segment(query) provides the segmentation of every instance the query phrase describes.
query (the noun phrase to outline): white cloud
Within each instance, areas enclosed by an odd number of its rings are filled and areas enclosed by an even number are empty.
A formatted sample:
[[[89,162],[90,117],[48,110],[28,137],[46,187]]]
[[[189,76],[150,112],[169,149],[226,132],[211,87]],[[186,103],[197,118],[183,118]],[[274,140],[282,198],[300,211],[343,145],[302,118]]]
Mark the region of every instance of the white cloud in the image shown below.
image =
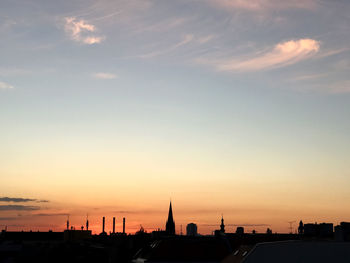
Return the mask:
[[[85,37],[87,38],[83,39],[83,42],[86,44],[94,44],[102,42],[102,40],[105,38],[99,37]]]
[[[117,78],[117,75],[112,73],[101,72],[93,74],[93,77],[100,79],[113,79]]]
[[[242,58],[226,58],[218,60],[210,60],[198,59],[197,61],[201,63],[210,64],[216,67],[217,70],[222,71],[242,72],[247,71],[256,71],[287,66],[309,58],[319,51],[320,47],[320,43],[318,41],[311,39],[300,39],[298,40],[292,40],[284,42],[279,43],[270,50],[266,51],[260,51],[255,55]]]
[[[80,42],[86,44],[94,44],[102,42],[104,38],[104,37],[92,35],[92,33],[96,31],[96,27],[93,25],[88,23],[84,20],[77,20],[77,18],[73,17],[66,17],[65,20],[65,32],[70,35],[71,39],[75,41]]]
[[[13,89],[14,87],[13,86],[9,84],[4,82],[0,82],[0,89]]]

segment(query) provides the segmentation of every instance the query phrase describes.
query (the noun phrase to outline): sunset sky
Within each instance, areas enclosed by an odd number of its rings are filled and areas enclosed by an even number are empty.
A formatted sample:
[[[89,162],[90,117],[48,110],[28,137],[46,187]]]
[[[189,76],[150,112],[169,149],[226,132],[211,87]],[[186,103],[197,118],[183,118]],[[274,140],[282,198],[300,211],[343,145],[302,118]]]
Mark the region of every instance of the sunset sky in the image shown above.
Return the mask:
[[[7,226],[9,230],[63,230],[69,213],[72,226],[84,225],[87,213],[94,233],[101,232],[102,215],[107,217],[107,232],[111,229],[112,216],[117,217],[117,231],[121,231],[121,219],[126,216],[127,232],[134,233],[142,225],[147,231],[164,227],[171,198],[177,232],[191,222],[197,223],[200,234],[209,234],[218,227],[223,213],[227,232],[234,232],[237,225],[245,225],[247,230],[287,232],[291,221],[339,223],[350,220],[350,36],[350,3],[346,0],[123,0],[81,0],[59,1],[35,0],[0,0],[0,228]]]

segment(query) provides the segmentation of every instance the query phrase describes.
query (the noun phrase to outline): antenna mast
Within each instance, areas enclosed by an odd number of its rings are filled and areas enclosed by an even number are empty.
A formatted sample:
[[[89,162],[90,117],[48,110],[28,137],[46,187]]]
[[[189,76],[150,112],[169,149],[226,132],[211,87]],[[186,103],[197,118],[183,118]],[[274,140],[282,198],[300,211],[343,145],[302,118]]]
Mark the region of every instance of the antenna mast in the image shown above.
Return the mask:
[[[293,223],[297,222],[294,220],[295,221],[290,221],[288,222],[290,226],[289,225],[290,233],[291,234],[293,234]]]

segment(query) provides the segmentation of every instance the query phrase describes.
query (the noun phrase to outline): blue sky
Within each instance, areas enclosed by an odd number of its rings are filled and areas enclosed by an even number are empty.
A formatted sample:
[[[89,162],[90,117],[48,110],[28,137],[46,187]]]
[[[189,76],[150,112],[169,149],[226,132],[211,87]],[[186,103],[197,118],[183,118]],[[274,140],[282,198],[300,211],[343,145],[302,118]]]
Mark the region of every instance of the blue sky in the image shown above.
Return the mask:
[[[92,181],[85,186],[92,187],[94,178],[99,178],[97,167],[106,166],[106,174],[129,172],[130,177],[124,180],[137,180],[148,185],[133,165],[123,167],[121,172],[118,167],[108,167],[117,155],[127,164],[134,162],[155,176],[151,181],[172,184],[175,171],[182,174],[178,179],[179,186],[187,183],[187,179],[198,180],[221,181],[233,186],[239,180],[247,192],[251,181],[255,188],[258,182],[276,198],[282,189],[292,192],[280,202],[293,205],[292,196],[300,194],[312,203],[324,198],[325,202],[348,200],[348,178],[350,116],[350,34],[350,4],[346,1],[306,0],[279,1],[275,0],[248,1],[238,0],[158,0],[75,1],[3,0],[0,5],[0,152],[1,172],[4,182],[0,188],[5,195],[58,200],[61,196],[59,189],[49,192],[27,183],[39,180],[43,189],[51,185],[44,177],[50,177],[55,183],[66,178],[67,171],[77,171],[77,184],[90,167]],[[183,190],[175,186],[158,194],[177,196],[191,189]],[[307,191],[314,188],[315,180],[318,189],[325,188],[334,189],[328,193]],[[332,215],[333,220],[345,215],[337,210]],[[84,160],[98,160],[93,169]],[[126,195],[118,198],[130,198]]]

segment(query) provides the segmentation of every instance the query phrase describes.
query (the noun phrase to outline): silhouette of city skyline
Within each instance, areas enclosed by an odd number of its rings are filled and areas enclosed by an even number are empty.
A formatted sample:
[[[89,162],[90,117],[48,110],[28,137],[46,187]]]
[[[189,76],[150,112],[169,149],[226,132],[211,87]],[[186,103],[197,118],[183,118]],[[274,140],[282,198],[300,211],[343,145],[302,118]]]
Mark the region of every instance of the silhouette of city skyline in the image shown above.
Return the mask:
[[[291,251],[300,257],[313,258],[315,253],[322,254],[324,259],[329,259],[328,255],[336,251],[341,255],[336,262],[345,262],[350,257],[350,253],[346,252],[350,247],[350,223],[344,222],[334,227],[332,223],[305,223],[300,219],[296,234],[291,228],[291,233],[275,233],[268,226],[265,232],[258,232],[254,230],[250,233],[246,232],[243,225],[237,227],[235,231],[229,231],[226,227],[223,214],[218,220],[217,228],[212,235],[202,235],[198,232],[196,223],[191,222],[186,225],[186,235],[176,233],[175,218],[171,200],[165,223],[165,230],[158,229],[148,233],[140,224],[140,229],[134,234],[126,234],[126,218],[122,217],[123,224],[119,232],[116,228],[116,217],[112,216],[112,232],[106,233],[106,216],[101,217],[101,233],[94,235],[89,228],[89,220],[87,215],[85,225],[77,228],[70,224],[69,216],[67,217],[66,228],[63,232],[13,231],[2,230],[0,237],[0,251],[6,252],[0,259],[22,262],[24,256],[28,262],[55,262],[59,260],[66,262],[108,262],[112,261],[137,263],[144,262],[222,262],[230,263],[247,262],[256,262],[255,260],[261,259],[272,253],[278,254],[282,251]],[[23,244],[21,248],[15,247],[18,243]],[[280,256],[276,257],[277,262],[281,261]],[[317,262],[313,259],[306,262]],[[322,250],[317,249],[322,245]],[[43,243],[48,245],[42,247]]]

